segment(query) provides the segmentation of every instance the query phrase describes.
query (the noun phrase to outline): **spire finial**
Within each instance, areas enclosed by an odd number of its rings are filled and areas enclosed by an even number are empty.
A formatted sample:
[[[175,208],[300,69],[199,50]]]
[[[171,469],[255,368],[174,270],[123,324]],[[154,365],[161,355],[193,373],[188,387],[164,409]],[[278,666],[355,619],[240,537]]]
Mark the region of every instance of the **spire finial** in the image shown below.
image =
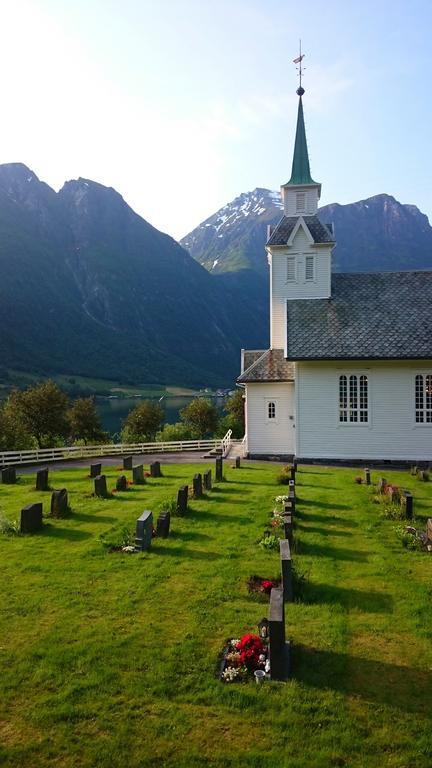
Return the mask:
[[[293,60],[293,63],[298,64],[297,68],[299,79],[299,87],[296,92],[300,97],[305,93],[304,89],[302,86],[302,75],[303,71],[302,62],[305,54],[302,54],[301,49],[301,38],[299,41],[299,56]]]

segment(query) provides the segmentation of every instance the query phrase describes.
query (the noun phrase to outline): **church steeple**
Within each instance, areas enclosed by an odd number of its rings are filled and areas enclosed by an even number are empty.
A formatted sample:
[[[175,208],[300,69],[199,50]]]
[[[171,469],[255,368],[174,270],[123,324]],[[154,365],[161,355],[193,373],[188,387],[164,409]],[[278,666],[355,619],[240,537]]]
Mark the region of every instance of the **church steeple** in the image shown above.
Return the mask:
[[[293,159],[291,177],[286,186],[291,185],[307,185],[311,184],[315,185],[317,183],[311,178],[308,152],[305,128],[302,100],[302,96],[304,92],[304,88],[299,88],[297,91],[299,98],[296,133]]]
[[[296,92],[299,97],[296,132],[291,176],[290,180],[281,187],[282,198],[284,203],[284,211],[286,216],[312,215],[316,214],[321,193],[321,184],[314,181],[311,175],[304,119],[302,97],[305,92],[301,84]]]

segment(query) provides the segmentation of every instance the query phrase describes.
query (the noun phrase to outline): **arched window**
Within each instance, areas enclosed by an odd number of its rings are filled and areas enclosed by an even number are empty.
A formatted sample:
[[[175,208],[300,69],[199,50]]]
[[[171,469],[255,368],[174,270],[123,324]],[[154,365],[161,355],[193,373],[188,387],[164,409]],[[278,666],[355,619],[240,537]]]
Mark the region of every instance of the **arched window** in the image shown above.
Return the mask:
[[[276,405],[274,401],[270,401],[269,403],[268,401],[268,418],[271,419],[275,419],[276,417]]]
[[[339,378],[339,421],[342,423],[368,423],[368,379],[367,375],[353,375],[348,376],[342,374]]]
[[[428,424],[432,423],[432,374],[418,374],[415,378],[415,417],[416,423],[424,423]]]

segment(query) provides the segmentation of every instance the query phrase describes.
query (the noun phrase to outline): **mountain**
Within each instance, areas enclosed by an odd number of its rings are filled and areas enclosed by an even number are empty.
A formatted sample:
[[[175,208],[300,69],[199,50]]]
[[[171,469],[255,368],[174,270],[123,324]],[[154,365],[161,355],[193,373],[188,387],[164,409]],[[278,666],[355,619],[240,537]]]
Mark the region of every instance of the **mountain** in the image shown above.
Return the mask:
[[[334,251],[333,270],[340,272],[366,272],[432,268],[432,229],[427,218],[415,205],[403,205],[389,195],[381,194],[358,202],[345,205],[333,204],[322,207],[317,213],[324,224],[333,223],[337,245]],[[275,225],[282,215],[282,205],[279,193],[257,187],[253,192],[243,194],[217,212],[180,241],[195,259],[213,274],[239,271],[243,269],[253,270],[260,276],[269,279],[265,249],[268,224]]]
[[[116,191],[86,179],[70,181],[57,193],[38,179],[35,173],[22,164],[0,165],[0,358],[2,366],[44,375],[62,373],[113,379],[138,383],[175,383],[193,385],[231,383],[238,372],[240,346],[261,346],[266,335],[266,318],[261,329],[256,323],[256,308],[248,295],[241,295],[238,275],[213,276],[170,237],[158,231],[133,211]],[[259,305],[256,275],[251,271],[248,281]]]

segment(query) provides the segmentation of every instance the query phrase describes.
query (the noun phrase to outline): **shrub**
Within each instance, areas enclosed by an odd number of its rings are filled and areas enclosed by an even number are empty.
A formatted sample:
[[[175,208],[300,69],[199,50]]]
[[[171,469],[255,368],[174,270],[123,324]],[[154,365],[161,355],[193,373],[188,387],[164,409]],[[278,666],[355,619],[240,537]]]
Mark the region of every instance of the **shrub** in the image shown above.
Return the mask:
[[[421,550],[424,548],[423,543],[420,538],[417,537],[416,534],[406,530],[405,526],[398,526],[394,528],[397,539],[401,542],[402,546],[410,550]]]
[[[135,537],[130,528],[126,526],[122,526],[121,528],[115,528],[108,532],[100,535],[99,540],[104,548],[108,549],[110,551],[114,551],[119,550],[126,546],[130,546],[135,544]]]
[[[158,513],[163,511],[168,512],[173,516],[178,515],[178,510],[177,503],[176,499],[169,499],[161,502],[158,506]]]
[[[406,515],[406,507],[396,503],[385,503],[382,508],[382,514],[385,518],[395,520],[401,520],[405,519]]]
[[[279,539],[276,535],[272,534],[265,534],[262,538],[258,543],[258,545],[261,549],[269,551],[279,549]]]
[[[0,512],[0,534],[9,535],[15,535],[19,533],[20,529],[18,521],[11,521],[3,514],[5,513]]]
[[[290,475],[285,468],[281,470],[280,471],[276,477],[276,481],[278,484],[282,484],[289,485]]]

